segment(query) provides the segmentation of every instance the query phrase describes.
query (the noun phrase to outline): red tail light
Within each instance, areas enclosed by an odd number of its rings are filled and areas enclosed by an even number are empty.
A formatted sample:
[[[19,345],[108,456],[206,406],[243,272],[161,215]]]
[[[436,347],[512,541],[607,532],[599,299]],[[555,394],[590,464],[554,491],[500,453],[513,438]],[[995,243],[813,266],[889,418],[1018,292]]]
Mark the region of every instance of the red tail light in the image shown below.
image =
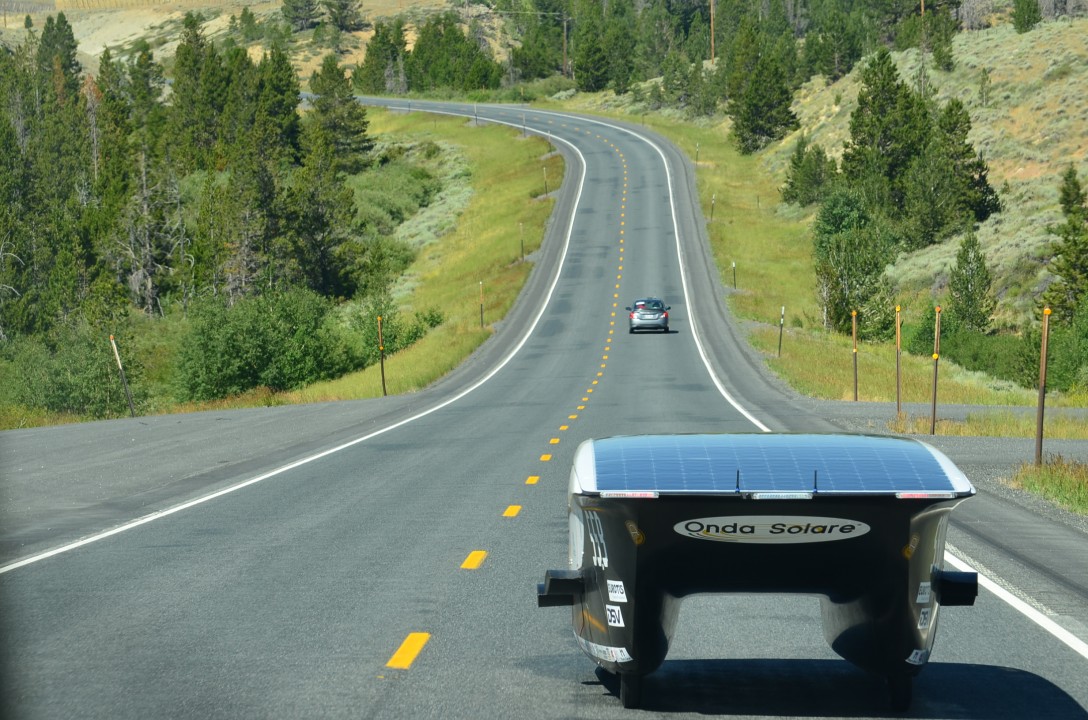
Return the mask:
[[[629,319],[634,319],[635,315],[635,313],[633,310],[629,315]]]
[[[668,317],[668,312],[666,311],[662,313],[663,318],[667,319]]]

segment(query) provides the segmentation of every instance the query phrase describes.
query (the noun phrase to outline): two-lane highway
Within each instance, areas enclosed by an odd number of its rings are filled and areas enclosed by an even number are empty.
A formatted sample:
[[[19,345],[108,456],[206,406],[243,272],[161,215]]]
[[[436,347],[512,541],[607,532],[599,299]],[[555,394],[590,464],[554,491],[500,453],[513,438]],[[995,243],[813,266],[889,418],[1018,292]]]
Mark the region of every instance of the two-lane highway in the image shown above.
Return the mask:
[[[586,438],[619,434],[835,429],[827,420],[808,414],[761,377],[729,328],[693,201],[690,168],[675,149],[633,127],[522,108],[432,104],[430,110],[457,113],[548,135],[567,160],[567,177],[545,250],[524,297],[483,358],[367,430],[346,437],[343,428],[361,427],[369,417],[344,417],[341,427],[295,448],[284,470],[215,478],[223,494],[71,549],[0,569],[3,715],[24,718],[270,717],[479,718],[624,717],[613,685],[575,645],[567,609],[537,609],[534,590],[545,569],[565,566],[567,549],[566,486],[573,450]],[[674,650],[660,672],[646,680],[645,712],[668,717],[741,716],[859,717],[884,713],[884,685],[839,660],[823,641],[815,598],[700,597],[686,602]],[[934,661],[916,684],[915,713],[921,717],[1086,717],[1088,659],[997,598],[984,594],[977,607],[945,611]],[[628,334],[624,306],[644,293],[658,295],[671,305],[669,334]],[[221,441],[210,424],[203,438],[210,447]]]

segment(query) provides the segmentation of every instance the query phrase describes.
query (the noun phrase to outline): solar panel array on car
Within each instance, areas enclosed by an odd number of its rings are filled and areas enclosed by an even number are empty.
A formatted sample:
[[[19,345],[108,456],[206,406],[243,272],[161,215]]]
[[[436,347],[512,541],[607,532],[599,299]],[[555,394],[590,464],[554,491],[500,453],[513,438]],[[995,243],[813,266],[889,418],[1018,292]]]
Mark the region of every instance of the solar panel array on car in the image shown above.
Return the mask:
[[[973,491],[968,481],[949,460],[928,445],[909,439],[858,435],[727,434],[719,435],[665,435],[617,437],[594,440],[596,491],[655,491],[662,494],[814,491],[818,494],[890,494],[898,492],[954,492],[965,495]]]

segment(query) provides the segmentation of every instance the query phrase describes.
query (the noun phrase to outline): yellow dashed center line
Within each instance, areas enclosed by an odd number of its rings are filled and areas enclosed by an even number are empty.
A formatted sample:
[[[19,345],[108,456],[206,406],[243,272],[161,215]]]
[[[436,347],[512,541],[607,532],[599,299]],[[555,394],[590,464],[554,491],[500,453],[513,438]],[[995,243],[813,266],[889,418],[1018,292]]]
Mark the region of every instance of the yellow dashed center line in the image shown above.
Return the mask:
[[[559,428],[560,431],[565,431],[569,429],[569,426],[567,425],[561,425]]]
[[[542,454],[540,457],[540,461],[543,462],[548,462],[552,459],[552,455],[550,454]]]
[[[518,505],[509,505],[503,513],[503,517],[516,517],[522,508],[522,506]]]
[[[480,568],[487,556],[487,552],[482,550],[476,550],[469,553],[468,555],[461,565],[461,569],[475,570]]]
[[[430,637],[430,633],[420,632],[410,633],[385,666],[396,669],[409,669],[412,664]]]
[[[525,484],[530,485],[534,485],[538,483],[541,477],[536,475],[531,475],[526,479]]]
[[[551,438],[549,442],[550,444],[554,445],[559,444],[560,440],[559,438]]]

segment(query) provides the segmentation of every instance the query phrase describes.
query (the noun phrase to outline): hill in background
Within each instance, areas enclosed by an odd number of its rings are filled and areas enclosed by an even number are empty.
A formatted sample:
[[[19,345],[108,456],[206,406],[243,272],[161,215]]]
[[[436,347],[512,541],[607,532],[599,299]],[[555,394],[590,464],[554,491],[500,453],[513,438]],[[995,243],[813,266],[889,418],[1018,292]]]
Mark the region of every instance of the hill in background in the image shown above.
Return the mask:
[[[978,234],[994,278],[994,290],[998,298],[998,325],[1017,326],[1035,313],[1039,297],[1051,278],[1046,267],[1053,257],[1047,225],[1061,222],[1058,194],[1060,176],[1072,162],[1084,179],[1088,168],[1088,18],[1044,22],[1030,32],[1018,35],[1010,24],[958,34],[954,40],[955,69],[947,73],[934,70],[931,62],[926,62],[929,83],[942,103],[953,98],[961,99],[973,119],[970,140],[990,165],[990,182],[998,191],[1005,209],[982,224]],[[802,87],[793,106],[802,128],[766,154],[765,166],[779,178],[785,178],[785,170],[799,133],[803,131],[832,156],[839,157],[849,133],[849,121],[859,90],[860,67],[830,86],[819,77]],[[898,258],[891,274],[900,284],[900,290],[926,293],[946,287],[949,269],[954,265],[959,242],[953,239]],[[913,50],[894,55],[902,79],[914,83],[923,62],[922,54]]]
[[[998,298],[997,325],[1015,328],[1036,313],[1039,296],[1051,279],[1047,266],[1053,257],[1048,226],[1061,220],[1058,203],[1059,176],[1072,162],[1083,175],[1088,154],[1088,17],[1043,22],[1030,32],[1018,35],[1006,18],[990,29],[960,32],[954,39],[955,70],[941,73],[916,50],[893,54],[903,79],[916,83],[921,66],[926,64],[928,82],[941,102],[958,97],[969,111],[974,126],[969,139],[990,165],[990,182],[999,192],[1005,209],[981,225],[979,237],[994,279],[994,290]],[[46,14],[63,9],[74,29],[84,65],[92,73],[105,46],[121,50],[143,37],[151,43],[159,60],[170,65],[184,13],[195,9],[207,19],[203,30],[209,38],[225,36],[231,20],[247,6],[262,23],[278,20],[280,3],[213,2],[196,0],[150,3],[133,0],[62,0],[54,6],[27,2],[18,6],[29,11],[40,29]],[[847,137],[850,114],[856,105],[861,65],[832,85],[817,77],[800,88],[793,106],[802,128],[764,153],[764,166],[781,180],[800,131],[837,158]],[[900,293],[928,296],[946,287],[949,270],[954,263],[958,242],[951,240],[894,259],[892,275],[898,281]],[[447,0],[377,0],[361,8],[366,22],[398,16],[418,19],[452,5]],[[292,36],[292,57],[303,83],[328,51],[310,31]],[[369,26],[342,40],[340,63],[350,66],[362,61],[370,34]],[[10,46],[22,40],[22,14],[9,17],[2,35]],[[460,11],[488,15],[483,6],[466,6]],[[247,43],[258,58],[264,46],[261,40]],[[601,98],[609,104],[624,104],[626,99]],[[489,28],[497,38],[502,29]]]

